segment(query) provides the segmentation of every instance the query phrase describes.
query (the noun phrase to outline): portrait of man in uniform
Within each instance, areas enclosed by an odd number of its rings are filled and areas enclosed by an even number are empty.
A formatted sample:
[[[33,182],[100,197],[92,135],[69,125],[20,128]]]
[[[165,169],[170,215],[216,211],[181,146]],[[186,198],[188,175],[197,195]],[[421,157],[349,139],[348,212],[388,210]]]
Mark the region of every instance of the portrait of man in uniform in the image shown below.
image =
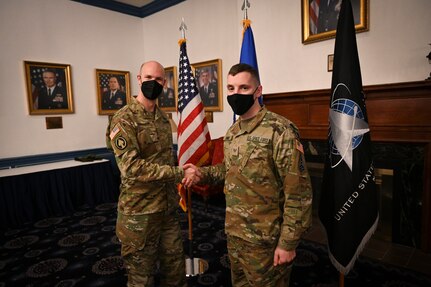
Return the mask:
[[[221,59],[210,61],[194,64],[191,65],[195,68],[195,76],[196,78],[200,96],[203,104],[206,111],[222,111],[222,85],[220,76],[221,74]]]
[[[98,109],[99,115],[111,115],[123,107],[127,104],[130,98],[130,87],[129,72],[125,71],[105,70],[96,69],[97,87]]]
[[[177,92],[178,94],[177,79],[177,70],[175,66],[165,68],[165,75],[166,79],[165,83],[163,87],[163,91],[158,98],[157,101],[158,106],[165,112],[172,112],[176,111],[176,105],[178,97]]]
[[[26,60],[25,65],[28,95],[29,110],[31,114],[54,114],[73,113],[72,96],[70,70],[70,65],[55,64],[32,62],[27,62]]]
[[[340,9],[342,0],[302,0],[303,39],[303,43],[313,42],[327,39],[335,37]],[[351,0],[356,32],[368,31],[368,19],[369,1],[365,0]]]

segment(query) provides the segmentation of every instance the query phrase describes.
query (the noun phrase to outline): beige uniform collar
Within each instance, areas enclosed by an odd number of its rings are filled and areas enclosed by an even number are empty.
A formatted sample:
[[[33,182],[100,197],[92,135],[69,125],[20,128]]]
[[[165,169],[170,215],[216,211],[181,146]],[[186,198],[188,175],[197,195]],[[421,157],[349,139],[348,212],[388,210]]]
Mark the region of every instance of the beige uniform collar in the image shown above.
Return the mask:
[[[142,114],[144,118],[149,118],[154,119],[156,120],[160,118],[164,118],[165,120],[169,120],[168,116],[156,105],[155,108],[154,112],[147,112],[143,106],[139,103],[135,97],[131,97],[131,103],[130,108],[133,113],[140,113]]]
[[[241,120],[243,119],[239,118],[232,128],[232,132],[234,135],[246,133],[251,133],[261,122],[268,111],[266,107],[264,106],[263,106],[256,115],[252,118],[245,120]]]

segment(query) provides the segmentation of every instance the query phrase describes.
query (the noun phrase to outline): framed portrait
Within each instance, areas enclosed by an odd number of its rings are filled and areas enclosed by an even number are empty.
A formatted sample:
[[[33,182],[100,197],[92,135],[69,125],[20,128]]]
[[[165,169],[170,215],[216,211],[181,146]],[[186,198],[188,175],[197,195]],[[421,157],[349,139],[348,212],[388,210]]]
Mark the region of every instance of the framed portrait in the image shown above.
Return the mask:
[[[130,73],[127,71],[110,70],[100,69],[96,69],[97,90],[98,108],[98,115],[111,115],[120,109],[128,103],[129,103],[131,94],[130,89]]]
[[[164,111],[168,112],[172,112],[176,111],[176,107],[178,98],[178,89],[177,80],[178,82],[177,70],[175,66],[165,68],[165,72],[166,82],[164,86],[162,94],[158,97],[157,102],[159,107]]]
[[[306,44],[329,39],[335,38],[339,12],[340,10],[342,0],[322,0],[318,1],[314,0],[301,0],[302,14],[302,43]],[[356,32],[363,32],[369,30],[369,0],[351,0]]]
[[[67,64],[46,63],[40,62],[24,61],[24,65],[26,78],[27,93],[27,97],[30,115],[59,114],[64,114],[73,113],[73,102],[71,78],[71,66]]]
[[[212,60],[198,63],[191,64],[194,69],[195,75],[196,80],[199,87],[199,92],[206,112],[207,111],[223,111],[222,86],[222,81],[221,77],[222,73],[222,63],[221,59]]]

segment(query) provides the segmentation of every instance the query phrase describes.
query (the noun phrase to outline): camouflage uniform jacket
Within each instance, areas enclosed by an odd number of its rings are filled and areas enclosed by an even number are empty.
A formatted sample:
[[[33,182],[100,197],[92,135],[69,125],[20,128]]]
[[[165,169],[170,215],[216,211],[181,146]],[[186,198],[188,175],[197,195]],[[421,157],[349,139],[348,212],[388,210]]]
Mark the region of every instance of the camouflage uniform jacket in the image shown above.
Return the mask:
[[[164,211],[171,211],[177,209],[179,198],[173,181],[180,182],[184,174],[182,170],[174,165],[172,133],[169,120],[166,114],[156,107],[155,112],[146,112],[144,107],[133,97],[131,103],[116,112],[111,121],[107,133],[107,145],[112,147],[121,175],[120,193],[118,203],[118,211],[120,215],[130,216],[154,213]]]
[[[221,165],[202,168],[205,182],[214,183],[225,178],[226,214],[225,232],[229,235],[238,237],[253,243],[273,246],[277,245],[286,250],[294,250],[298,244],[301,234],[311,225],[312,203],[312,193],[310,180],[305,161],[302,147],[296,126],[284,117],[268,111],[264,106],[253,119],[243,120],[238,120],[228,131],[224,139],[224,161]]]

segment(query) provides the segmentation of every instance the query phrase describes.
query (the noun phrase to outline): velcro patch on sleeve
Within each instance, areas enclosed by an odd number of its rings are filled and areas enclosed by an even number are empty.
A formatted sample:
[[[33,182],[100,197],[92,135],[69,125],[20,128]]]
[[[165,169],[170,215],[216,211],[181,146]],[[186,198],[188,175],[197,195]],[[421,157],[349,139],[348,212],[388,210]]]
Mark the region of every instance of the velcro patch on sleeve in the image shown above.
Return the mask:
[[[126,149],[128,145],[128,142],[125,137],[121,136],[120,136],[116,138],[115,137],[114,143],[115,147],[119,150],[121,151]]]
[[[109,136],[111,140],[117,135],[120,130],[119,125],[118,127],[118,123],[112,130],[113,131],[111,131]]]
[[[131,141],[129,136],[120,123],[117,123],[112,130],[109,136],[112,148],[113,148],[116,155],[119,156],[121,155],[128,150],[131,145]]]
[[[295,145],[296,149],[302,153],[303,155],[304,153],[304,151],[303,146],[299,140],[295,139],[294,142],[295,140]]]

